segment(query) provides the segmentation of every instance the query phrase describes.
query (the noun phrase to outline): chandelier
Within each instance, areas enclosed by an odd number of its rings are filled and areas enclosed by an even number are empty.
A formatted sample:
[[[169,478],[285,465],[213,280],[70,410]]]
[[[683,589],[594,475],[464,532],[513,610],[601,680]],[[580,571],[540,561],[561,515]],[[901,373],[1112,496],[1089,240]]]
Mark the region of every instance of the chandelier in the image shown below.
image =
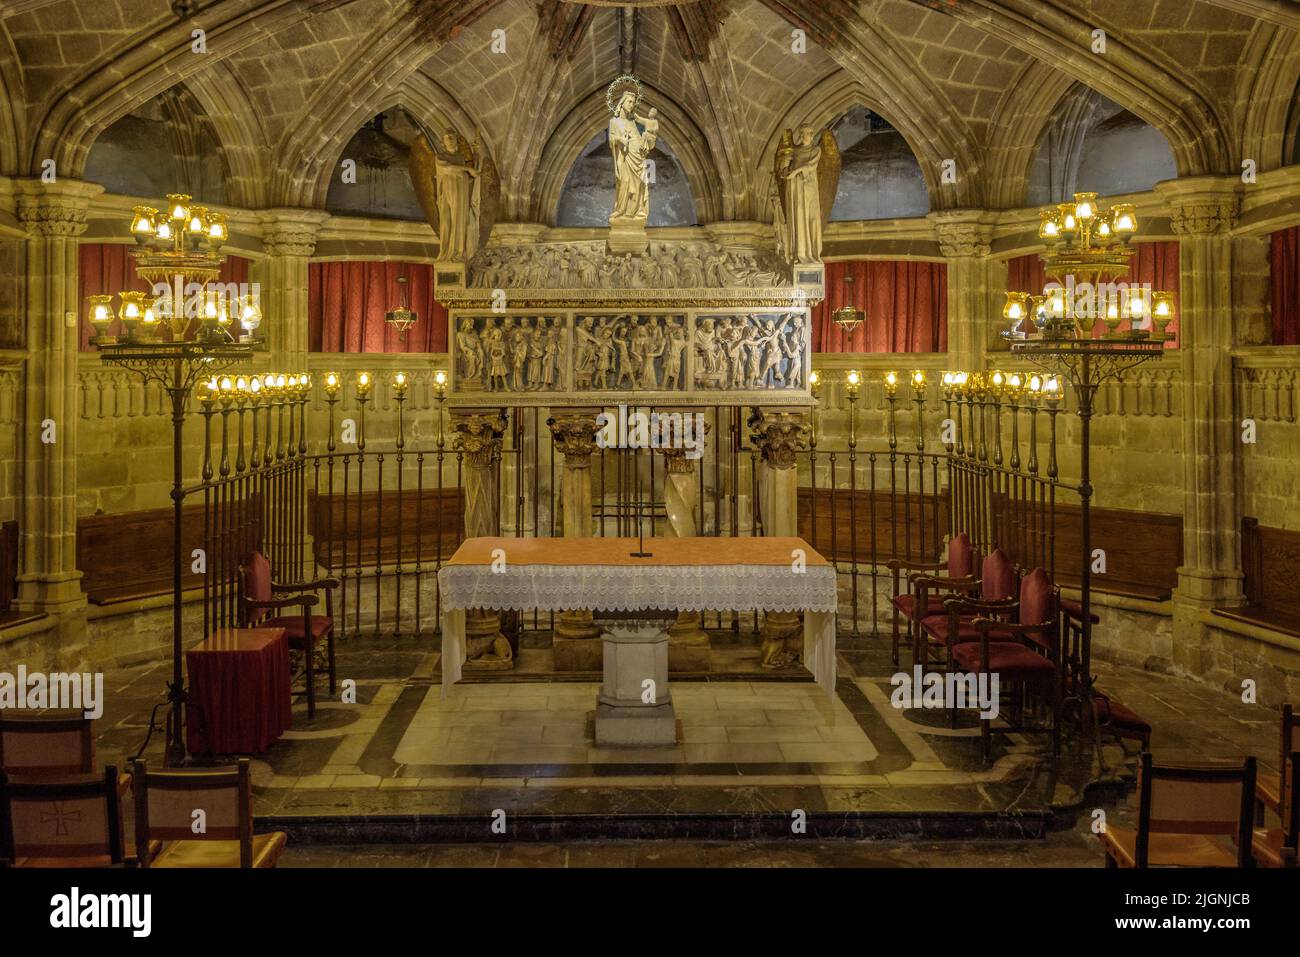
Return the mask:
[[[1131,241],[1137,230],[1137,217],[1133,204],[1115,204],[1103,210],[1094,192],[1077,192],[1073,201],[1042,209],[1038,235],[1048,248],[1041,257],[1048,282],[1040,295],[1021,291],[1008,291],[1002,317],[1012,325],[1001,335],[1011,340],[1140,340],[1162,343],[1173,338],[1166,330],[1175,317],[1173,293],[1115,281],[1129,272],[1133,252]],[[1104,321],[1106,331],[1100,338],[1093,334],[1098,321]],[[1128,329],[1119,329],[1127,321]]]
[[[854,331],[865,319],[865,312],[852,306],[852,285],[854,281],[852,274],[846,271],[843,279],[845,304],[832,312],[832,319],[842,330],[845,337],[851,336]]]
[[[385,312],[385,322],[397,330],[399,337],[404,340],[408,330],[418,319],[418,314],[409,308],[409,300],[407,290],[408,276],[402,275],[395,278],[399,289],[399,303],[398,307]]]
[[[148,352],[193,352],[196,346],[227,348],[240,344],[250,347],[258,342],[257,331],[262,317],[257,295],[252,293],[230,296],[207,288],[217,279],[226,257],[220,251],[228,237],[225,215],[192,203],[191,195],[169,193],[164,210],[148,206],[134,206],[130,230],[138,246],[131,253],[136,274],[151,286],[151,292],[133,291],[89,296],[89,321],[96,332],[90,341],[106,353],[106,358]],[[114,319],[121,321],[122,335],[109,334]]]

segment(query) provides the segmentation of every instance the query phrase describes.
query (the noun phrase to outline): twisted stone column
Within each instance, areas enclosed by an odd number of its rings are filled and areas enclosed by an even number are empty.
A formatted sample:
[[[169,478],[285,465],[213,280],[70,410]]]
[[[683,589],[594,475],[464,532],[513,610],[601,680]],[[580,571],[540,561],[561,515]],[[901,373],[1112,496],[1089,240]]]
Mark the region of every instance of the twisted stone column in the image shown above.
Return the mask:
[[[759,478],[759,502],[764,536],[797,536],[797,481],[796,454],[807,448],[811,432],[808,415],[804,413],[757,408],[750,420],[751,438],[761,455]],[[766,668],[786,667],[798,661],[802,653],[802,622],[798,612],[767,612],[762,627],[761,665]]]
[[[547,420],[555,449],[563,455],[561,478],[562,531],[564,537],[590,537],[592,533],[591,457],[596,448],[597,420],[600,409],[570,409]],[[578,609],[561,612],[557,617],[553,639],[554,668],[558,671],[598,671],[602,669],[603,653],[599,627],[595,625],[591,611]]]
[[[1239,539],[1240,520],[1236,468],[1240,453],[1240,423],[1236,419],[1231,348],[1234,344],[1232,289],[1233,251],[1231,232],[1240,211],[1240,184],[1235,177],[1194,177],[1161,183],[1156,190],[1171,211],[1171,225],[1180,243],[1179,359],[1182,373],[1184,472],[1183,561],[1174,595],[1176,643],[1173,650],[1175,664],[1194,673],[1203,673],[1207,631],[1201,617],[1210,608],[1243,602]]]
[[[452,412],[453,448],[463,453],[462,487],[465,498],[465,537],[492,537],[500,534],[500,516],[495,471],[508,421],[501,409],[466,409]],[[513,652],[508,640],[500,631],[500,612],[476,608],[466,613],[466,670],[507,670],[513,668]]]
[[[696,522],[698,499],[698,484],[695,471],[695,460],[687,456],[685,448],[665,448],[660,450],[665,455],[666,473],[664,492],[668,531],[675,537],[693,537],[700,534]],[[688,672],[709,671],[711,667],[711,648],[708,635],[702,628],[702,614],[698,612],[679,612],[675,623],[669,628],[668,662],[670,671]]]

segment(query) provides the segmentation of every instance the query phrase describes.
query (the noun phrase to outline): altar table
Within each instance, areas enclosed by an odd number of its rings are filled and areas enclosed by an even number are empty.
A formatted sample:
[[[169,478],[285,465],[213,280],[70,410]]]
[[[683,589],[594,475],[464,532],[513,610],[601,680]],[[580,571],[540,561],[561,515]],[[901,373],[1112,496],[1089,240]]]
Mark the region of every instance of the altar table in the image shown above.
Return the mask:
[[[248,754],[263,753],[292,723],[289,650],[284,628],[251,628],[247,629],[221,629],[186,653],[190,697],[202,714],[188,716],[188,746],[191,753]]]
[[[675,612],[803,612],[804,662],[820,687],[833,695],[835,684],[835,615],[838,603],[836,569],[806,542],[798,537],[677,537],[648,539],[643,544],[650,557],[632,558],[639,545],[636,538],[514,538],[482,537],[465,540],[438,573],[442,612],[442,676],[444,692],[461,677],[465,656],[465,612],[472,609],[531,611],[589,610],[595,612],[651,610]]]

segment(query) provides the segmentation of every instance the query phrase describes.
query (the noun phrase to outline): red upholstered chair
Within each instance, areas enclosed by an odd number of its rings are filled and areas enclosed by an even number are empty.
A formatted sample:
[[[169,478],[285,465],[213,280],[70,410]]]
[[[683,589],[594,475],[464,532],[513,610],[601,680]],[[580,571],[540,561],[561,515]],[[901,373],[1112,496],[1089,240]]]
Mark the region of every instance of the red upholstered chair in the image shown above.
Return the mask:
[[[118,776],[115,766],[108,766],[102,774],[77,774],[54,778],[11,777],[0,771],[0,857],[17,867],[105,867],[121,864],[123,860],[122,826]]]
[[[885,563],[892,573],[893,591],[891,601],[893,607],[892,660],[895,667],[899,665],[900,629],[900,617],[908,622],[908,638],[915,654],[919,622],[927,615],[944,613],[943,601],[953,590],[962,591],[971,589],[976,582],[973,577],[975,554],[968,534],[961,532],[949,540],[945,562],[923,563],[894,559]],[[943,577],[932,574],[939,571],[947,571]]]
[[[336,689],[334,622],[332,615],[332,590],[340,586],[339,580],[330,578],[301,583],[277,583],[273,581],[269,562],[260,552],[254,551],[242,567],[243,593],[241,597],[242,615],[245,627],[285,628],[289,647],[304,651],[309,718],[315,715],[315,694],[314,649],[322,639],[327,642],[329,689],[332,695]],[[313,615],[310,610],[319,602],[314,592],[325,591],[325,615]],[[301,614],[273,614],[290,608],[301,608]]]
[[[924,668],[928,665],[930,651],[933,646],[941,652],[941,660],[950,667],[951,647],[956,643],[978,641],[979,636],[973,625],[974,617],[1001,617],[1015,609],[1016,577],[1014,565],[1004,551],[999,548],[983,559],[980,578],[971,581],[967,587],[978,591],[978,598],[962,595],[945,598],[945,612],[925,616],[919,623],[914,660]],[[927,589],[934,583],[942,583],[943,579],[924,579]]]
[[[1296,719],[1291,704],[1286,704],[1282,709],[1280,772],[1276,778],[1261,777],[1256,785],[1257,821],[1263,824],[1264,810],[1270,811],[1277,815],[1282,825],[1278,828],[1257,828],[1255,832],[1255,853],[1257,861],[1268,866],[1295,866],[1300,832],[1300,720]]]
[[[1018,620],[1014,622],[1001,618],[978,617],[972,623],[979,641],[960,641],[950,646],[950,670],[979,675],[998,675],[999,715],[1007,724],[998,733],[1042,733],[1051,735],[1054,755],[1059,754],[1062,683],[1060,650],[1061,628],[1058,591],[1042,568],[1038,568],[1023,578],[1013,611]],[[1050,717],[1049,725],[1029,726],[1027,719],[1030,690],[1038,691]],[[990,757],[994,718],[982,716],[980,722],[982,750],[986,761]]]
[[[1138,781],[1138,825],[1136,829],[1109,825],[1098,835],[1105,851],[1107,867],[1185,866],[1190,867],[1252,867],[1252,809],[1257,767],[1253,756],[1237,766],[1156,766],[1149,751],[1142,753]]]

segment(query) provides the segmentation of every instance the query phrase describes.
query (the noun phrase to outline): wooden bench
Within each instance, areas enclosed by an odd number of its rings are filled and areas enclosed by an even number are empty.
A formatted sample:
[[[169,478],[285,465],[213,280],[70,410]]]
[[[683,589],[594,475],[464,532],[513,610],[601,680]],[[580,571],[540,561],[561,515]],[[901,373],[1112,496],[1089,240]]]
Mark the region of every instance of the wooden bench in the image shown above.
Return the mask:
[[[1105,551],[1106,573],[1092,575],[1092,588],[1098,592],[1153,601],[1168,601],[1177,583],[1177,570],[1183,560],[1183,519],[1177,514],[1094,507],[1091,511],[1091,548]],[[1082,564],[1082,537],[1081,508],[1076,504],[1060,503],[1059,496],[1072,494],[1059,492],[1056,510],[1056,578],[1061,585],[1078,586]]]
[[[835,561],[852,561],[855,531],[857,556],[860,562],[868,563],[873,559],[880,564],[894,558],[927,561],[935,561],[948,531],[948,498],[944,495],[910,493],[893,495],[887,490],[802,488],[798,489],[798,534],[824,556]]]
[[[423,564],[431,564],[439,557],[448,559],[463,539],[463,494],[459,486],[441,489],[403,489],[400,496],[395,488],[362,492],[323,494],[308,490],[308,530],[312,537],[317,564],[334,571],[345,567],[366,569],[377,565],[412,564],[418,560]]]
[[[936,561],[948,532],[948,495],[917,494],[891,496],[890,491],[812,489],[805,487],[798,489],[798,533],[826,557],[845,562],[853,560],[853,531],[856,526],[857,557],[860,563],[884,562],[892,558]],[[1178,514],[1092,508],[1092,547],[1105,549],[1107,573],[1092,575],[1094,591],[1155,601],[1169,600],[1177,581],[1177,569],[1182,561],[1182,518]],[[1079,585],[1081,565],[1081,512],[1078,505],[1058,501],[1055,511],[1056,578],[1063,586]],[[1058,499],[1072,493],[1058,489]],[[873,527],[876,547],[872,553]]]
[[[125,513],[92,515],[77,520],[77,566],[83,572],[82,587],[90,602],[97,605],[107,605],[144,598],[170,594],[173,587],[173,508],[168,507]],[[204,547],[204,506],[200,503],[184,506],[182,515],[183,585],[187,589],[203,585],[203,575],[193,573],[188,557],[193,549]]]
[[[1245,606],[1215,609],[1217,615],[1263,627],[1300,638],[1300,551],[1300,532],[1259,525],[1257,518],[1243,517],[1241,531],[1241,552],[1244,577],[1243,586],[1247,601]]]

